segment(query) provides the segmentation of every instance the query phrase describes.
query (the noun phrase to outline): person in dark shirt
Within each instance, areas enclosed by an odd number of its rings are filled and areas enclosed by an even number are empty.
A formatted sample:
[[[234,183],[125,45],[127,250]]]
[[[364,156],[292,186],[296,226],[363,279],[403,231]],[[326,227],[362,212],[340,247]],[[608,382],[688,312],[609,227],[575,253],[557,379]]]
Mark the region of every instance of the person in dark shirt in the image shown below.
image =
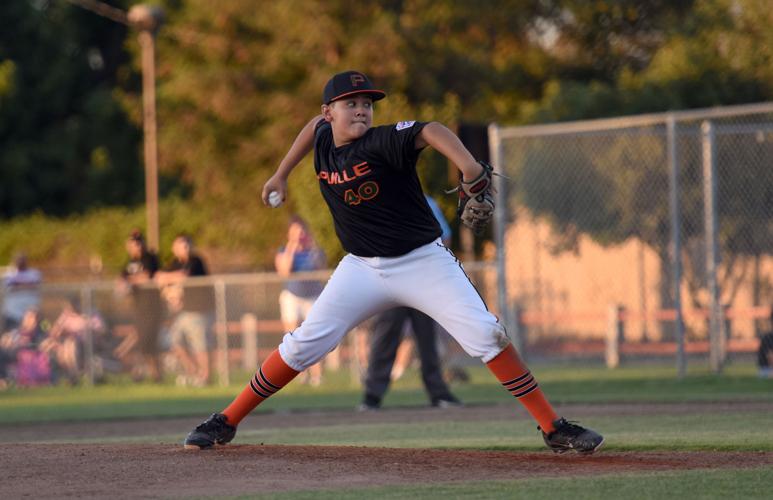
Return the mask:
[[[162,289],[170,311],[175,315],[169,330],[171,349],[180,361],[186,374],[178,378],[178,383],[182,385],[204,386],[209,382],[210,372],[209,340],[208,335],[214,307],[214,300],[211,285],[185,283],[189,277],[206,276],[208,272],[203,260],[193,249],[192,239],[187,234],[179,234],[172,242],[173,261],[163,270],[156,274],[156,281]]]
[[[184,441],[185,448],[198,449],[231,441],[241,420],[253,409],[335,348],[347,332],[369,317],[392,307],[403,306],[419,310],[436,320],[471,355],[482,360],[503,386],[528,410],[540,427],[545,444],[555,452],[572,451],[591,454],[603,444],[603,436],[558,416],[515,349],[495,315],[491,313],[453,253],[440,241],[441,229],[423,193],[416,166],[421,151],[430,145],[460,170],[464,187],[460,200],[470,192],[489,193],[490,181],[488,165],[477,162],[455,134],[440,123],[409,120],[381,126],[372,126],[373,104],[387,95],[374,87],[366,75],[354,70],[333,75],[323,89],[321,112],[303,127],[274,174],[264,185],[261,197],[267,207],[271,196],[286,199],[289,174],[309,152],[314,151],[314,169],[322,195],[332,216],[336,233],[347,255],[342,259],[302,325],[285,335],[279,347],[261,365],[250,382],[230,405],[195,428]]]
[[[129,287],[133,305],[133,317],[138,337],[138,348],[142,361],[133,367],[133,377],[137,380],[147,377],[156,382],[161,381],[161,375],[159,355],[159,335],[162,312],[158,288],[153,284],[153,278],[159,268],[158,256],[148,248],[142,234],[139,230],[133,230],[126,241],[126,249],[129,259],[121,274],[122,280],[122,287]]]

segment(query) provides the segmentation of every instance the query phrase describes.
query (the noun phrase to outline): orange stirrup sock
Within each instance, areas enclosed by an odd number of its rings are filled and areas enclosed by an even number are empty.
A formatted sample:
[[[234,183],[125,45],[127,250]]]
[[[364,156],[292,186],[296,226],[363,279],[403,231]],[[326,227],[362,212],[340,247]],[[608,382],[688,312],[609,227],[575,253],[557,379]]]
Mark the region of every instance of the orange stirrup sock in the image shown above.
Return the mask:
[[[551,433],[554,429],[553,423],[558,417],[534,378],[521,360],[513,345],[509,344],[507,348],[486,364],[487,366],[507,390],[520,401],[533,417],[545,433]]]
[[[296,377],[300,373],[288,366],[280,356],[278,349],[275,349],[263,363],[249,383],[227,408],[221,411],[227,418],[229,424],[235,426],[248,414],[263,401],[279,390]]]

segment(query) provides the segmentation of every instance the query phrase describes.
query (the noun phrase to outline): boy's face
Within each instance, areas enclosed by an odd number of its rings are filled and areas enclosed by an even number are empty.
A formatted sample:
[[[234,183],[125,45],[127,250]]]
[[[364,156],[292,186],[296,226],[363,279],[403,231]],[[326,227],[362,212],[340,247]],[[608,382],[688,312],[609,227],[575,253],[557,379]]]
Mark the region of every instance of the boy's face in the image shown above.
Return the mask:
[[[331,123],[332,130],[335,143],[339,146],[353,142],[363,136],[371,126],[373,113],[373,103],[371,98],[363,93],[332,102],[330,105],[323,105],[322,110],[325,120]]]
[[[126,248],[128,255],[132,258],[139,258],[142,254],[142,247],[138,241],[132,239],[128,239],[126,243]]]
[[[172,251],[174,256],[179,259],[184,260],[188,258],[190,247],[188,243],[185,239],[181,238],[176,238],[173,242],[172,247]]]
[[[296,223],[292,223],[288,229],[288,241],[297,243],[304,247],[308,246],[310,242],[310,238],[309,234],[306,229],[302,224]]]

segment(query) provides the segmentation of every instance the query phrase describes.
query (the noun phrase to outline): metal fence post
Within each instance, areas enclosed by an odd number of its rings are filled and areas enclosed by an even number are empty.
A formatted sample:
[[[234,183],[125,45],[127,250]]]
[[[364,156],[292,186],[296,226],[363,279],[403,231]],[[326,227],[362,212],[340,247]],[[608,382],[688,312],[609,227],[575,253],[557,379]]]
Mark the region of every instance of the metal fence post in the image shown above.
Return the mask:
[[[257,353],[258,347],[257,317],[251,313],[244,313],[241,318],[242,340],[243,364],[243,368],[248,371],[256,371],[258,364],[258,357]]]
[[[497,208],[494,213],[494,238],[496,247],[497,289],[498,310],[504,326],[517,350],[524,356],[523,343],[519,332],[512,322],[512,315],[508,303],[506,272],[506,249],[505,238],[507,215],[509,208],[507,200],[508,191],[505,187],[503,177],[495,175],[494,182],[497,190],[496,197],[496,204]],[[488,128],[488,132],[491,163],[501,174],[505,169],[499,126],[493,122]]]
[[[95,381],[94,361],[94,346],[93,331],[91,325],[91,320],[93,315],[92,294],[92,288],[88,285],[80,289],[81,314],[86,317],[85,328],[84,363],[85,365],[88,385],[93,386]]]
[[[673,296],[675,312],[675,338],[677,345],[676,361],[677,365],[677,375],[679,379],[685,378],[686,370],[686,364],[684,330],[681,299],[681,238],[679,192],[680,187],[679,176],[676,121],[673,114],[669,114],[667,118],[667,147],[669,174],[669,206],[671,222],[671,244],[670,253],[673,278]]]
[[[608,318],[605,355],[605,360],[607,368],[616,368],[619,364],[620,360],[619,349],[619,345],[624,336],[622,316],[623,308],[620,304],[611,304],[608,310]]]
[[[229,373],[228,340],[228,330],[226,310],[226,301],[225,284],[222,279],[217,279],[214,284],[215,294],[215,307],[217,342],[219,357],[218,363],[219,381],[221,386],[226,386],[230,384]]]
[[[719,261],[718,248],[718,229],[716,163],[715,144],[715,132],[711,121],[707,120],[701,124],[704,208],[706,269],[709,292],[709,311],[710,367],[713,372],[720,373],[724,362],[725,338],[722,317],[723,313],[720,301],[720,292],[717,277],[717,269]]]
[[[520,303],[515,303],[511,309],[512,330],[514,338],[518,338],[523,346],[528,343],[528,332],[523,322],[523,309]]]

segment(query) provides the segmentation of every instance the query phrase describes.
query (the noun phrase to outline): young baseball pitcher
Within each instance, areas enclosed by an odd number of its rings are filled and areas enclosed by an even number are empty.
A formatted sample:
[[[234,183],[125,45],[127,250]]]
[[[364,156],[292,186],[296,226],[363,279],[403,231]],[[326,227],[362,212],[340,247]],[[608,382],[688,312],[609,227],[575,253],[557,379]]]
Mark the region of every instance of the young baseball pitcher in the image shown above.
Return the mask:
[[[399,305],[418,309],[433,318],[457,340],[469,355],[480,358],[508,391],[521,402],[537,422],[547,447],[559,453],[571,450],[591,454],[605,442],[601,435],[558,416],[509,340],[502,325],[488,309],[452,252],[440,242],[441,229],[424,197],[415,166],[421,150],[430,145],[461,170],[458,213],[463,223],[479,233],[489,223],[494,207],[491,182],[493,167],[475,160],[456,135],[438,122],[403,121],[390,125],[372,127],[373,103],[386,97],[385,92],[376,89],[365,75],[354,70],[333,75],[324,88],[322,112],[303,127],[273,176],[265,184],[261,197],[268,206],[270,193],[277,192],[283,201],[287,194],[287,176],[312,149],[319,186],[332,215],[336,232],[347,254],[341,261],[301,326],[286,334],[278,348],[265,360],[243,391],[220,413],[213,414],[186,437],[184,447],[198,449],[231,442],[239,422],[257,406],[337,346],[347,332],[372,315]]]

